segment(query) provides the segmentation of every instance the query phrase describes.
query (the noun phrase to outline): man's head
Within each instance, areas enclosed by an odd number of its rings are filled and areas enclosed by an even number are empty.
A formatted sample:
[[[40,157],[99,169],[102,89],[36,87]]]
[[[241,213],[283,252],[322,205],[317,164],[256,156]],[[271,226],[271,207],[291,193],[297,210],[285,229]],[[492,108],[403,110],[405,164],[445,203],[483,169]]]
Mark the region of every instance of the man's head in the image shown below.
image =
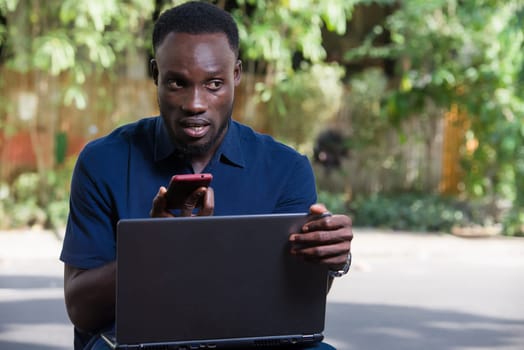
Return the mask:
[[[222,33],[226,35],[230,47],[237,58],[239,51],[239,39],[238,28],[234,20],[229,13],[213,5],[207,3],[195,1],[191,1],[170,9],[162,13],[155,24],[153,32],[153,48],[155,55],[158,48],[169,33],[173,32],[193,34],[201,34]]]
[[[211,4],[196,2],[189,2],[163,13],[155,25],[153,36],[153,42],[155,49],[155,58],[151,63],[152,73],[157,88],[160,113],[174,143],[179,151],[197,160],[208,161],[224,137],[232,112],[234,97],[234,89],[240,82],[241,64],[238,58],[238,32],[235,22],[228,13]]]

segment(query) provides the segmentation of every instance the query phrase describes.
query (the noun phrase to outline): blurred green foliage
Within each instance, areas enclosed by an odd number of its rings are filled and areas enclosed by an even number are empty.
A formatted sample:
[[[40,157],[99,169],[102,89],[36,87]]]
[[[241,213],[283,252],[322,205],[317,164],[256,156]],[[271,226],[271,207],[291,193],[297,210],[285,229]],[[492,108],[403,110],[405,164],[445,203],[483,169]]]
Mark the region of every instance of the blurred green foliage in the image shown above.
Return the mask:
[[[98,75],[115,68],[118,56],[130,51],[135,52],[143,48],[147,39],[143,34],[144,24],[153,10],[155,4],[150,1],[91,0],[87,1],[67,0],[34,1],[20,0],[0,0],[0,66],[13,71],[32,75],[37,83],[35,95],[39,100],[39,110],[28,125],[36,133],[44,126],[53,139],[58,133],[60,120],[51,111],[60,107],[72,105],[78,109],[85,109],[89,103],[84,85],[87,76]],[[0,228],[8,228],[35,225],[56,229],[64,226],[68,211],[69,182],[72,168],[70,164],[63,164],[65,151],[60,143],[55,145],[52,139],[47,145],[51,149],[42,149],[40,143],[32,144],[38,161],[36,171],[19,174],[15,179],[4,179],[0,186],[2,194],[0,201]],[[16,127],[7,115],[14,114],[14,100],[0,104],[0,129],[5,136],[16,132]],[[53,90],[56,81],[61,73],[66,73],[69,83],[64,91]],[[55,164],[49,164],[41,160],[48,154],[55,154]],[[0,85],[8,84],[0,77]]]
[[[264,130],[280,140],[304,152],[310,153],[314,138],[339,111],[344,88],[341,79],[345,72],[338,64],[318,64],[310,65],[304,64],[304,69],[289,74],[287,78],[270,88],[262,84],[257,86],[262,97],[267,90],[270,96],[265,103],[266,107],[265,124]],[[317,83],[322,80],[322,85]]]
[[[247,72],[264,77],[255,86],[256,101],[265,105],[265,121],[259,128],[277,137],[302,151],[311,151],[313,138],[324,124],[337,113],[343,91],[342,78],[345,72],[338,62],[325,63],[326,51],[323,45],[322,31],[326,30],[342,35],[347,31],[347,21],[351,17],[356,1],[340,0],[302,0],[298,1],[236,0],[237,8],[231,12],[239,25],[242,58],[246,61],[244,66]]]
[[[365,198],[360,198],[351,203],[350,210],[354,219],[354,224],[358,226],[372,226],[385,227],[398,230],[404,230],[428,232],[450,232],[454,226],[466,226],[491,224],[491,222],[468,204],[455,198],[442,196],[417,193],[396,193],[386,195],[378,194]]]
[[[24,172],[15,178],[12,184],[0,182],[0,229],[17,228],[31,226],[39,226],[47,229],[58,230],[62,229],[65,225],[69,209],[69,190],[72,171],[76,158],[74,157],[68,159],[59,167],[52,171],[47,172],[44,177],[35,172]]]
[[[293,70],[293,55],[299,51],[305,59],[313,63],[319,63],[325,59],[326,53],[322,43],[322,28],[344,35],[346,29],[346,21],[351,17],[352,9],[357,1],[339,0],[322,1],[316,0],[285,1],[281,0],[274,1],[262,0],[237,0],[238,8],[232,12],[239,25],[239,31],[241,42],[241,48],[246,59],[263,61],[268,65],[268,69],[274,74],[275,83],[285,79],[287,75]]]
[[[72,77],[71,84],[63,95],[63,102],[67,105],[74,103],[77,108],[84,109],[87,105],[86,94],[82,86],[87,76],[109,70],[114,67],[118,55],[128,50],[141,50],[148,39],[143,32],[145,23],[154,9],[154,2],[137,0],[126,1],[116,0],[63,0],[37,1],[15,0],[0,0],[0,14],[6,19],[7,25],[0,24],[1,62],[11,69],[19,72],[42,71],[54,76],[67,71]]]
[[[352,217],[353,225],[360,227],[378,227],[396,230],[427,232],[441,232],[450,233],[455,228],[482,227],[493,227],[496,223],[497,219],[490,215],[488,205],[481,201],[469,201],[461,200],[455,197],[416,192],[404,192],[383,194],[377,193],[367,196],[360,196],[350,201],[345,194],[319,191],[318,196],[319,202],[323,203],[335,213],[345,213]]]
[[[260,102],[266,104],[268,113],[267,131],[296,146],[305,148],[322,124],[337,114],[337,102],[343,92],[342,79],[344,72],[342,66],[370,57],[395,61],[394,78],[387,82],[375,71],[364,72],[349,82],[352,92],[349,98],[358,114],[351,139],[353,150],[373,144],[376,132],[398,125],[406,118],[424,117],[429,104],[446,109],[455,104],[468,115],[471,125],[464,141],[476,141],[476,149],[461,149],[465,174],[464,189],[470,198],[489,198],[493,201],[510,200],[512,209],[506,217],[505,234],[524,233],[524,3],[520,0],[414,0],[401,2],[390,0],[235,0],[232,13],[239,23],[242,54],[247,72],[264,76],[254,89]],[[66,90],[52,95],[40,94],[58,105],[73,105],[80,110],[86,108],[94,101],[88,101],[84,85],[86,77],[110,72],[115,73],[124,65],[126,55],[136,56],[150,51],[151,20],[161,10],[180,1],[114,0],[0,0],[0,64],[18,72],[38,72],[40,87],[66,71],[71,82]],[[57,163],[50,168],[39,168],[37,173],[22,174],[12,184],[0,183],[0,214],[3,226],[34,222],[60,227],[67,210],[67,186],[71,168]],[[376,26],[362,44],[347,52],[343,60],[327,64],[322,31],[330,31],[343,35],[356,5],[365,6],[373,3],[395,7],[383,24]],[[13,134],[13,127],[3,117],[13,111],[13,105],[0,95],[0,129],[4,135]],[[345,195],[327,195],[323,198],[334,207],[344,208]],[[41,124],[59,131],[57,117],[39,116]],[[376,47],[376,38],[386,33],[391,42],[387,45]],[[430,198],[428,202],[418,202],[433,208],[436,216],[441,204]],[[376,83],[372,87],[363,81]]]
[[[319,190],[318,193],[318,197],[317,201],[324,204],[332,213],[340,213],[347,214],[349,213],[348,200],[347,195],[341,192],[335,193],[329,191]]]
[[[446,108],[456,104],[460,111],[467,113],[470,124],[465,141],[478,145],[472,149],[462,148],[463,166],[465,170],[465,189],[470,198],[489,197],[492,201],[509,200],[513,203],[511,212],[507,215],[505,233],[511,235],[524,233],[524,2],[517,0],[498,1],[494,0],[438,0],[432,1],[414,0],[400,2],[397,9],[388,17],[383,25],[377,25],[362,45],[346,53],[345,59],[349,62],[371,57],[393,59],[396,63],[397,83],[383,103],[382,113],[394,125],[398,125],[402,119],[423,114],[429,103]],[[377,36],[387,32],[392,43],[376,48],[374,42]]]

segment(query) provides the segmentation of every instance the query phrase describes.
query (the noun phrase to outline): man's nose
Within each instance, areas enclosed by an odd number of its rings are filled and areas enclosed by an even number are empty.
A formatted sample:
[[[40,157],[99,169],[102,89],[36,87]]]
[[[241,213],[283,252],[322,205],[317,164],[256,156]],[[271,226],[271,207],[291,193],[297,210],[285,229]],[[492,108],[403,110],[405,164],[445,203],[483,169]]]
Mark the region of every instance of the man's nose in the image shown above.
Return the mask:
[[[196,114],[203,113],[207,108],[207,104],[205,98],[205,92],[198,87],[193,88],[188,90],[181,107],[186,113],[192,114]]]

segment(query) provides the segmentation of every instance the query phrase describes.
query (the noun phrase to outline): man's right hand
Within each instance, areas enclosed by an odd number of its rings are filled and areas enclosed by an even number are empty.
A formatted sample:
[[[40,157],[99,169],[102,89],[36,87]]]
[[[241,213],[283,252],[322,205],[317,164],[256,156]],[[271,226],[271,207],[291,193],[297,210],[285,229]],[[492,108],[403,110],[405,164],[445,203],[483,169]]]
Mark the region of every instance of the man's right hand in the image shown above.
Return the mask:
[[[214,190],[210,187],[200,187],[193,192],[185,201],[180,211],[180,216],[193,216],[194,209],[199,209],[197,216],[209,216],[213,215],[214,209]],[[153,200],[152,208],[150,212],[150,217],[175,217],[167,207],[167,199],[166,197],[167,189],[162,185]],[[198,206],[199,202],[202,205]]]

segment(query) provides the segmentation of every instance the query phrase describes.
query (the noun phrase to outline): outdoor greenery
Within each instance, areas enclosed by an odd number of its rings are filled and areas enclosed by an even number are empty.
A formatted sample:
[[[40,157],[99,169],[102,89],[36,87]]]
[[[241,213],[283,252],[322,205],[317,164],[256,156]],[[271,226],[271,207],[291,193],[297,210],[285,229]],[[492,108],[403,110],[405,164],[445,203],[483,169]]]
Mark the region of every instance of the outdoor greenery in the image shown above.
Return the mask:
[[[375,226],[399,230],[411,230],[431,232],[451,232],[454,227],[463,227],[486,224],[486,219],[483,215],[484,211],[480,208],[474,207],[469,203],[450,197],[417,193],[393,193],[385,195],[378,194],[365,198],[360,198],[351,203],[350,210],[354,218],[355,226]]]
[[[491,207],[508,202],[509,211],[504,213],[504,233],[510,235],[524,234],[524,2],[520,0],[409,0],[220,0],[217,4],[230,10],[239,23],[242,59],[248,78],[245,85],[253,105],[263,106],[264,118],[250,121],[261,129],[307,153],[312,154],[314,138],[330,120],[345,120],[344,113],[353,113],[348,147],[354,150],[373,149],[382,133],[414,118],[426,124],[428,134],[434,122],[453,106],[467,116],[466,137],[460,150],[464,172],[463,183],[454,199],[438,197],[436,189],[423,196],[412,194],[428,185],[417,183],[407,193],[376,193],[367,198],[355,198],[350,203],[348,193],[331,193],[320,187],[319,198],[335,211],[356,213],[356,223],[404,228],[449,230],[450,225],[477,222],[476,216],[464,209],[463,202],[488,201]],[[0,179],[0,226],[4,228],[37,223],[49,227],[62,227],[67,213],[68,184],[74,159],[62,160],[54,154],[65,117],[56,112],[61,105],[86,110],[94,105],[107,111],[113,102],[100,90],[96,101],[90,100],[85,85],[87,77],[118,76],[129,58],[147,59],[151,52],[149,40],[153,19],[165,8],[184,1],[152,0],[0,0],[0,68],[25,74],[38,83],[34,85],[39,112],[27,108],[16,118],[17,104],[7,96],[0,96],[0,141],[21,129],[30,130],[37,167],[12,178]],[[382,23],[376,25],[364,40],[336,60],[328,63],[324,34],[346,35],[356,7],[373,6],[391,8]],[[368,60],[394,62],[394,71],[388,75],[375,67],[356,74],[347,68]],[[367,160],[369,165],[385,163],[377,154]],[[66,89],[58,89],[60,79],[68,82]],[[0,76],[0,89],[10,84]],[[397,159],[392,156],[387,163],[394,167]],[[344,101],[350,105],[347,111],[341,110]],[[386,44],[378,43],[379,37],[388,39]]]
[[[323,124],[337,113],[343,91],[341,80],[344,72],[339,63],[325,64],[326,51],[323,45],[322,29],[343,35],[347,28],[347,21],[351,16],[355,1],[339,0],[323,1],[319,0],[283,1],[253,0],[238,0],[236,9],[231,11],[239,24],[242,57],[246,73],[264,77],[255,83],[252,91],[256,103],[266,104],[264,122],[257,127],[302,150],[311,150],[313,140]],[[291,114],[297,118],[289,118]]]
[[[0,14],[6,19],[7,25],[0,25],[0,45],[2,45],[1,60],[2,65],[15,71],[33,74],[49,82],[65,71],[71,81],[66,91],[52,91],[58,95],[52,102],[56,105],[73,105],[84,110],[87,106],[86,93],[82,88],[87,76],[108,71],[116,66],[118,55],[127,52],[135,53],[143,47],[147,39],[143,33],[145,21],[149,20],[143,14],[150,14],[154,8],[152,2],[136,0],[129,1],[105,0],[78,1],[74,0],[51,1],[0,0]],[[50,95],[51,91],[42,87],[42,94]],[[43,118],[47,116],[36,116]]]
[[[57,230],[62,229],[65,225],[69,211],[69,187],[75,159],[71,158],[60,167],[52,171],[47,172],[43,177],[39,174],[35,172],[26,172],[22,173],[15,179],[11,185],[4,182],[0,183],[0,229],[5,229],[32,226],[35,226]],[[45,191],[40,190],[42,186],[45,186]]]
[[[436,0],[432,1],[403,1],[394,13],[388,17],[383,25],[377,26],[361,46],[346,53],[346,60],[352,61],[368,57],[395,59],[396,63],[398,82],[385,101],[381,112],[392,125],[397,125],[403,119],[418,115],[424,118],[428,105],[434,104],[446,109],[455,104],[468,118],[469,127],[461,151],[465,172],[464,191],[470,198],[489,197],[493,203],[506,200],[512,202],[510,213],[505,218],[505,233],[511,235],[524,233],[524,22],[524,2],[517,0],[500,1],[494,0],[472,0],[466,1]],[[376,36],[386,31],[391,39],[390,45],[378,47],[373,45]]]
[[[67,207],[69,173],[64,174],[63,166],[55,156],[56,142],[64,116],[58,115],[57,111],[60,106],[74,106],[79,109],[87,109],[88,102],[84,84],[88,76],[96,76],[115,68],[119,55],[135,53],[145,45],[144,24],[149,18],[145,16],[153,11],[153,1],[92,0],[88,1],[65,0],[55,1],[0,0],[0,67],[24,74],[30,79],[36,81],[35,90],[23,106],[19,118],[13,118],[17,101],[4,100],[0,107],[0,128],[3,137],[8,137],[21,129],[27,129],[31,136],[33,150],[36,156],[36,166],[35,173],[22,174],[8,185],[5,181],[1,183],[3,196],[0,208],[1,227],[14,227],[30,224],[42,224],[48,227],[62,227]],[[59,79],[68,79],[67,89],[59,90]],[[10,83],[0,78],[0,87]]]

